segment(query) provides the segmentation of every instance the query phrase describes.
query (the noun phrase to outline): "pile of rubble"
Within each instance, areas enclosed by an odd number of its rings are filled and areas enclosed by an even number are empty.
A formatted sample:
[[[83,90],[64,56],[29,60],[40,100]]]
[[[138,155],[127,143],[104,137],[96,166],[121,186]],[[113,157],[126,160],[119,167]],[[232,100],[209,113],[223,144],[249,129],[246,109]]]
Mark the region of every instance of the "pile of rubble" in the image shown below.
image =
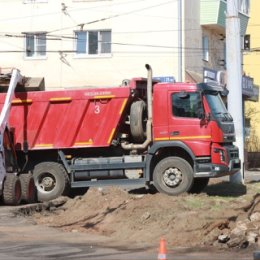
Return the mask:
[[[210,239],[209,245],[220,247],[229,248],[246,248],[249,246],[256,246],[260,247],[260,193],[257,193],[249,204],[237,210],[242,210],[245,214],[240,214],[233,216],[226,220],[216,222],[206,227],[205,235]]]

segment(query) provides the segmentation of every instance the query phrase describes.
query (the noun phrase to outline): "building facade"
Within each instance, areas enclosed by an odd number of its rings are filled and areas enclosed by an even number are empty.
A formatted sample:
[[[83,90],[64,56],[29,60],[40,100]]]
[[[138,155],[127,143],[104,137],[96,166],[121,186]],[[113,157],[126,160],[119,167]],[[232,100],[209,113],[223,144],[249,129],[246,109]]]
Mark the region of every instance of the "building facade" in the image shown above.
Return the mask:
[[[84,0],[21,0],[19,1],[6,1],[0,3],[2,12],[0,26],[1,37],[0,42],[0,58],[2,67],[19,67],[24,75],[36,76],[44,76],[47,88],[63,87],[96,86],[120,84],[123,79],[141,76],[146,76],[145,66],[147,62],[153,67],[154,75],[160,77],[178,75],[178,1],[152,0],[139,1],[111,0],[99,0],[94,1]]]
[[[45,77],[46,89],[88,86],[118,85],[125,79],[147,75],[144,66],[147,62],[153,67],[154,76],[164,80],[170,80],[199,82],[204,80],[206,71],[216,71],[216,76],[220,72],[225,70],[225,20],[226,0],[145,0],[139,1],[131,0],[16,0],[1,2],[0,37],[0,67],[16,67],[20,69],[23,75],[35,77]],[[245,34],[248,20],[249,0],[239,0],[239,4],[241,23],[241,37]]]
[[[260,18],[258,12],[260,6],[260,2],[256,0],[251,0],[250,18],[246,34],[249,36],[249,44],[247,50],[244,51],[244,61],[243,68],[246,74],[253,78],[256,85],[260,85],[260,76],[259,72],[260,66],[259,58],[260,48]],[[246,121],[247,125],[247,148],[249,155],[249,167],[253,168],[260,167],[260,100],[256,98],[255,102],[246,102],[245,112],[247,119]]]

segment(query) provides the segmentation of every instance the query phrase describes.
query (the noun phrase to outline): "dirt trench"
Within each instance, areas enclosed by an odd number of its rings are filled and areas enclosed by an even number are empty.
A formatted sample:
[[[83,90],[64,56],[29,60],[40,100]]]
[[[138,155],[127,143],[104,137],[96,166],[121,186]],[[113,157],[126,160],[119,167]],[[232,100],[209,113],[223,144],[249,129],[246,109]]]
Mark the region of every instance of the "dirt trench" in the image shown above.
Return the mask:
[[[50,202],[37,205],[38,209],[31,212],[35,221],[38,223],[61,229],[67,232],[82,232],[107,236],[114,242],[118,244],[132,244],[157,245],[160,238],[164,237],[170,246],[179,247],[198,247],[237,248],[260,247],[260,183],[247,183],[246,186],[232,184],[228,182],[211,183],[202,194],[185,194],[173,197],[158,193],[150,194],[142,190],[127,191],[116,187],[102,188],[91,188],[85,195],[76,197],[72,199],[62,197]]]

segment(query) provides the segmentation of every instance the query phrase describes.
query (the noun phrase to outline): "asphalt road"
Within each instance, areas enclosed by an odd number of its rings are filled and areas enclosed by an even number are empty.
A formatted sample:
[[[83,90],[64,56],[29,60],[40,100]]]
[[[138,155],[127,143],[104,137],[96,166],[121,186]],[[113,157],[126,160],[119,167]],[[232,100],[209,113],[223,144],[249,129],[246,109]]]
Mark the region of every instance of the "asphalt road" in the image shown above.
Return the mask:
[[[13,207],[0,206],[0,260],[6,260],[10,259],[14,260],[19,259],[23,260],[48,259],[78,259],[101,260],[119,260],[124,259],[129,260],[131,259],[146,260],[158,259],[158,249],[148,245],[138,245],[118,246],[118,243],[108,242],[107,238],[85,234],[64,232],[56,229],[38,225],[35,224],[30,217],[18,216],[14,213],[17,208]],[[253,260],[253,251],[227,252],[211,252],[206,250],[202,251],[198,249],[172,248],[167,248],[167,260],[184,260],[188,259],[199,260],[229,260],[233,259],[240,260]]]
[[[245,180],[248,181],[260,181],[260,169],[258,170],[245,170],[244,176],[245,174]]]

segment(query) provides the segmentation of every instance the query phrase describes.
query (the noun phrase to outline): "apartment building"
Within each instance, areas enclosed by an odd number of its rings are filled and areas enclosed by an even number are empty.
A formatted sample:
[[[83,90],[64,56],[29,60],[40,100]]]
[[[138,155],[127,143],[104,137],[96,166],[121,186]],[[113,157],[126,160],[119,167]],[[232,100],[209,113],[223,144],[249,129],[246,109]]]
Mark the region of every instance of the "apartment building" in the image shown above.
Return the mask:
[[[133,77],[146,76],[145,66],[147,62],[153,67],[155,76],[172,78],[178,74],[178,1],[154,0],[137,1],[133,0],[101,0],[97,1],[81,0],[15,0],[7,1],[0,1],[1,8],[0,31],[0,58],[2,67],[19,67],[24,75],[39,76],[44,76],[47,88],[81,86],[96,86],[120,84],[122,80]]]
[[[260,2],[256,0],[251,0],[251,5],[250,18],[246,34],[247,34],[248,45],[246,50],[244,50],[244,62],[243,66],[244,70],[250,77],[254,78],[254,82],[256,85],[260,85],[260,76],[259,72],[260,68],[259,56],[260,46],[260,19],[258,11],[260,7]],[[253,102],[246,102],[245,112],[247,119],[246,121],[247,125],[247,148],[249,155],[249,167],[253,168],[260,167],[260,110],[259,89],[254,89],[258,98]]]
[[[221,72],[225,70],[225,19],[226,1],[221,0],[63,0],[1,0],[0,39],[0,67],[18,67],[25,76],[44,77],[47,89],[88,86],[119,85],[123,79],[128,79],[132,77],[147,76],[144,66],[147,62],[153,67],[154,75],[163,81],[192,81],[219,80]],[[245,34],[248,20],[249,0],[239,0],[241,24],[241,36]]]

